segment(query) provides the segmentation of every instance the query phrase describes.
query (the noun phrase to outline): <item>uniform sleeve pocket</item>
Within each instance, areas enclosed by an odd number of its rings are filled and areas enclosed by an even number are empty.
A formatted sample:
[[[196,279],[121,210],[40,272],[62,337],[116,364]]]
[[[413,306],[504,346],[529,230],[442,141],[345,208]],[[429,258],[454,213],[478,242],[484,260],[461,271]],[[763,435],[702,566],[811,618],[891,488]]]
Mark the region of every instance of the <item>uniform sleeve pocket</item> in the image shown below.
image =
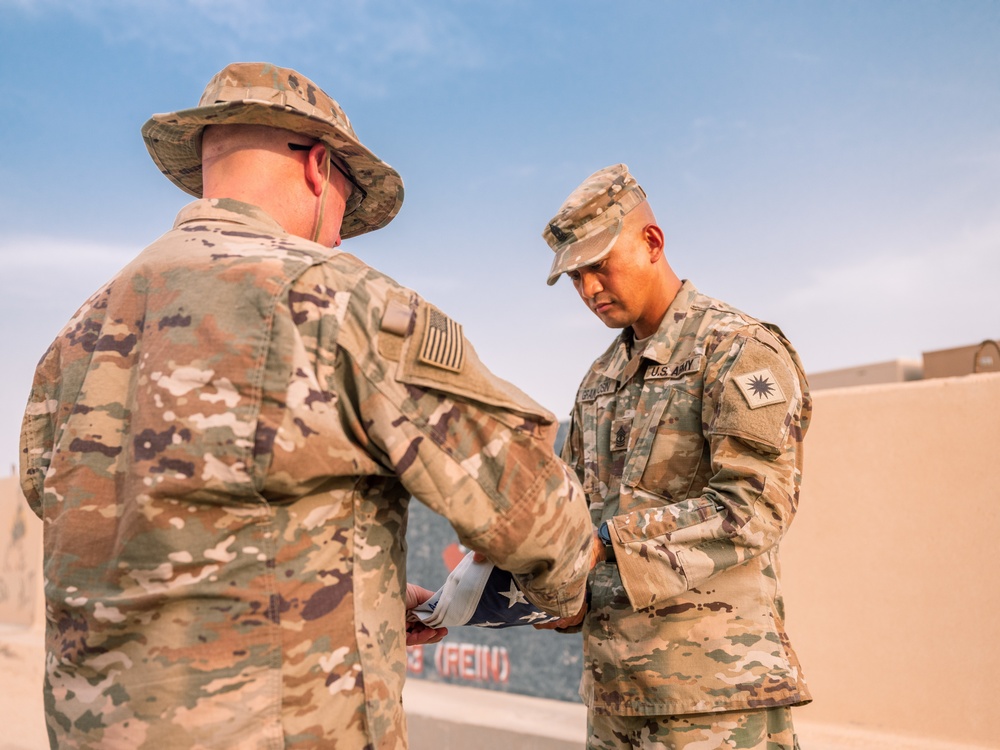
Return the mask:
[[[775,455],[781,453],[798,400],[795,380],[785,360],[771,348],[755,339],[747,339],[726,379],[717,415],[708,432],[718,435],[728,435],[742,440],[758,451],[766,454]]]
[[[709,498],[699,497],[614,517],[612,523],[614,527],[613,538],[617,537],[616,559],[623,584],[633,609],[637,611],[666,601],[681,594],[690,587],[692,574],[698,572],[689,570],[688,552],[698,544],[724,535],[724,514]]]
[[[401,347],[397,380],[401,383],[421,386],[497,408],[496,417],[503,419],[509,412],[546,425],[555,423],[555,416],[512,384],[496,376],[483,365],[469,342],[465,340],[461,327],[430,304],[422,303],[417,311],[413,329]]]
[[[665,543],[691,545],[721,537],[726,533],[723,527],[725,513],[710,498],[699,496],[674,503],[638,510],[626,515],[616,516],[613,521],[623,547],[642,554],[644,546],[661,540]],[[650,500],[656,497],[636,488],[637,499],[643,500],[642,495],[648,495]]]

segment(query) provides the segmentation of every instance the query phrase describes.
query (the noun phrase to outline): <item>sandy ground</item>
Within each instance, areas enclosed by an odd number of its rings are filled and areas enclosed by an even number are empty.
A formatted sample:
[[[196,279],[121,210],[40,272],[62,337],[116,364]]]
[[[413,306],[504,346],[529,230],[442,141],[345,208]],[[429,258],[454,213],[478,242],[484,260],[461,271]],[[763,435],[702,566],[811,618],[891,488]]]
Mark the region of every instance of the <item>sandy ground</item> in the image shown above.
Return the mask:
[[[10,626],[0,626],[0,750],[42,750],[48,747],[43,714],[42,691],[44,655],[41,630]]]
[[[516,701],[532,702],[521,696],[509,696],[484,690],[437,684],[420,680],[409,680],[403,697],[411,720],[411,750],[430,748],[450,750],[441,746],[441,736],[453,736],[456,746],[468,746],[477,737],[485,740],[492,732],[482,733],[499,712],[503,720],[492,730],[530,722],[525,708]],[[42,689],[44,661],[43,634],[40,629],[0,625],[0,750],[45,750],[48,746],[43,714]],[[979,750],[972,746],[874,733],[849,727],[815,724],[796,718],[796,726],[802,750]],[[564,703],[559,717],[548,716],[549,725],[555,717],[567,726],[558,739],[548,726],[549,743],[540,742],[540,746],[558,747],[577,746],[567,737],[580,736],[579,749],[583,748],[582,735],[585,725],[583,706]],[[455,704],[463,706],[461,711],[454,711]],[[429,723],[425,731],[420,730],[421,725]],[[447,724],[455,725],[442,733]],[[485,742],[479,750],[488,750]]]

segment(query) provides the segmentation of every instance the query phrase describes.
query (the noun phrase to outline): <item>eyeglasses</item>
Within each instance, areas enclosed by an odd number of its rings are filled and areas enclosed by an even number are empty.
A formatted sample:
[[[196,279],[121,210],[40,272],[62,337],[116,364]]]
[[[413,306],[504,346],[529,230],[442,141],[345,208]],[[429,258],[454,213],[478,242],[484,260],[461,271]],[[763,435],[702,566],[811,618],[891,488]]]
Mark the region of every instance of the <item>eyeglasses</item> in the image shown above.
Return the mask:
[[[330,163],[335,168],[336,168],[353,187],[352,192],[345,204],[344,217],[354,212],[367,196],[366,191],[360,187],[350,174],[333,158],[332,152],[328,146],[327,151]],[[309,151],[315,144],[308,145],[289,142],[287,145],[290,150],[295,151]]]

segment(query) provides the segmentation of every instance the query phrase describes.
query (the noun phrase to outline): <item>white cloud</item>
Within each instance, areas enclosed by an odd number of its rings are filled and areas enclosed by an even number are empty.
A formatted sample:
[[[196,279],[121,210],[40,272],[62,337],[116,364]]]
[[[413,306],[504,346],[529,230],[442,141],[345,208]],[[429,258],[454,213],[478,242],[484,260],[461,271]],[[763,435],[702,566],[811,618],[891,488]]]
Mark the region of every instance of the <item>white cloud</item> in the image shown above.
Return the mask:
[[[804,283],[771,303],[763,316],[775,320],[793,338],[810,372],[920,356],[923,352],[974,344],[986,338],[1000,338],[1000,310],[997,283],[1000,278],[1000,222],[954,233],[951,238],[926,239],[910,247],[856,254],[850,262],[824,265],[804,274]]]
[[[77,276],[81,267],[105,269],[109,272],[114,272],[132,258],[137,252],[137,247],[53,237],[20,235],[16,236],[0,237],[0,263],[8,275],[10,271],[29,270],[44,270],[47,276],[65,276],[69,278]]]
[[[797,308],[843,302],[846,295],[882,301],[882,304],[921,308],[936,306],[943,299],[960,299],[977,289],[990,290],[996,295],[995,281],[1000,277],[1000,223],[963,231],[942,242],[925,240],[918,245],[902,248],[872,250],[854,257],[849,263],[819,267],[807,275],[808,283],[793,290],[784,300],[787,305]]]
[[[363,70],[370,77],[373,70],[389,70],[396,65],[416,67],[432,62],[437,67],[465,69],[481,66],[489,57],[477,35],[471,33],[463,19],[443,2],[412,3],[401,0],[339,0],[334,7],[319,0],[279,3],[268,0],[76,0],[70,4],[62,0],[0,0],[0,7],[11,6],[31,16],[68,15],[81,24],[93,28],[111,47],[138,41],[147,49],[158,49],[175,54],[227,50],[226,57],[245,59],[248,47],[259,56],[296,49],[298,58],[312,70],[336,57],[352,62],[348,65],[331,64],[331,70],[350,69],[355,77]]]

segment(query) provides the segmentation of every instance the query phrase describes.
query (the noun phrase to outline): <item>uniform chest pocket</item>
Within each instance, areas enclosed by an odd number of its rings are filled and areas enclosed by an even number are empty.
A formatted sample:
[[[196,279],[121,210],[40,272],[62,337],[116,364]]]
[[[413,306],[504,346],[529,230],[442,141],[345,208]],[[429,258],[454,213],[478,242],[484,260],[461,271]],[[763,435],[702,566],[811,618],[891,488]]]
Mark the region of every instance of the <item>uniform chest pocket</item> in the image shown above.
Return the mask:
[[[705,443],[702,430],[701,396],[681,380],[662,386],[646,384],[636,420],[621,483],[628,488],[639,488],[670,501],[686,497],[705,460],[704,449]]]
[[[583,463],[584,467],[583,488],[589,497],[598,494],[602,496],[606,493],[614,478],[620,476],[625,455],[625,450],[612,450],[613,446],[614,398],[612,394],[598,396],[592,400],[582,404],[580,409],[583,435]]]

